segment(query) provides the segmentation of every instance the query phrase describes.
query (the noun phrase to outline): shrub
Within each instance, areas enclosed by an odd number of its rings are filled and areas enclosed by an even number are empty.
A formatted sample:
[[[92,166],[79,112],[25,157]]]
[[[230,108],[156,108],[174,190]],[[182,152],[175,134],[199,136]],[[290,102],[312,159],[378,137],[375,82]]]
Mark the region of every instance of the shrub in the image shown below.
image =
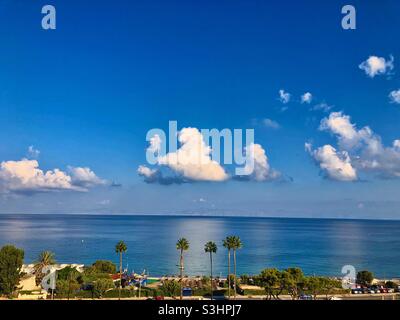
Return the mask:
[[[6,245],[0,249],[0,294],[11,295],[14,291],[19,283],[20,279],[20,275],[24,257],[24,251],[15,247],[11,245]]]
[[[117,269],[116,270],[116,266],[113,262],[106,260],[98,260],[91,266],[95,269],[100,273],[102,273],[115,274]]]

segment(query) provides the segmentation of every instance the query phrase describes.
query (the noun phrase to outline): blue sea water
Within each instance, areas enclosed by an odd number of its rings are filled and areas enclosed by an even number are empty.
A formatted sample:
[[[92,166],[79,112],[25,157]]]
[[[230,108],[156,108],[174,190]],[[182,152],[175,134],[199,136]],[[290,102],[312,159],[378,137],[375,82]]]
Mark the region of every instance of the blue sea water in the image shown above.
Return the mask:
[[[178,238],[185,237],[190,241],[190,249],[185,255],[185,273],[191,275],[204,275],[209,273],[209,257],[204,251],[204,244],[211,239],[218,244],[218,251],[214,258],[215,275],[225,275],[227,268],[227,252],[222,246],[222,239],[229,235],[239,235],[243,242],[243,247],[237,254],[238,274],[254,274],[267,267],[286,268],[292,266],[301,267],[306,274],[331,275],[341,275],[342,265],[352,265],[358,270],[365,269],[373,271],[379,277],[400,277],[400,221],[305,219],[230,217],[145,216],[85,215],[10,215],[0,215],[0,245],[13,244],[25,250],[25,263],[33,262],[41,251],[48,250],[55,252],[57,261],[61,263],[77,263],[90,264],[98,259],[107,259],[118,263],[118,257],[114,250],[115,244],[120,240],[124,240],[129,248],[124,258],[124,267],[128,267],[130,271],[141,272],[145,269],[152,275],[177,274],[179,255],[175,245]]]

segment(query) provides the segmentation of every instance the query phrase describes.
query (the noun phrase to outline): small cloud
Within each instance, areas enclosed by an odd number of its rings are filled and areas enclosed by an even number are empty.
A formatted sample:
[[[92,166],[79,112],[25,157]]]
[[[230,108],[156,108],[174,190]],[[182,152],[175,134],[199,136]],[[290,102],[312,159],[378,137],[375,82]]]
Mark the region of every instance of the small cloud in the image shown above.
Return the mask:
[[[106,181],[98,177],[90,168],[86,167],[73,167],[69,166],[68,168],[71,176],[71,180],[73,185],[83,187],[85,188],[97,186],[106,184]]]
[[[279,99],[283,104],[287,104],[290,101],[291,95],[290,93],[286,92],[282,89],[280,90],[279,91]]]
[[[305,103],[310,104],[313,99],[313,95],[309,92],[304,93],[301,97],[301,103],[303,104]]]
[[[319,111],[328,112],[335,106],[327,104],[326,102],[321,102],[323,103],[320,103],[316,105],[315,105],[310,109],[313,111]]]
[[[400,104],[400,89],[396,90],[394,90],[390,92],[389,97],[391,103]]]
[[[35,149],[33,145],[32,145],[28,147],[28,158],[38,159],[37,158],[39,157],[40,153],[41,152],[37,149]]]
[[[362,208],[363,210],[365,206],[364,203],[358,203],[357,208],[361,210]]]
[[[271,119],[267,118],[265,118],[264,120],[263,118],[263,122],[262,120],[264,126],[268,128],[275,129],[279,129],[280,127],[279,123]]]
[[[105,206],[110,204],[110,200],[106,199],[107,200],[103,200],[99,202],[99,204]]]
[[[376,75],[380,75],[389,74],[394,68],[394,57],[390,56],[388,60],[382,57],[374,56],[370,56],[367,60],[363,61],[359,66],[359,68],[365,72],[370,78],[374,78]]]

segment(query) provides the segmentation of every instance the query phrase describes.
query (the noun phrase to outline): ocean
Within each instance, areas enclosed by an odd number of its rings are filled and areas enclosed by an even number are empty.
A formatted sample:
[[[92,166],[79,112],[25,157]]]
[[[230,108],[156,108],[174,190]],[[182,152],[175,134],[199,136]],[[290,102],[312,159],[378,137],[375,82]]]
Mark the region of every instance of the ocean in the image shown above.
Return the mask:
[[[281,269],[294,266],[302,268],[306,274],[340,276],[343,265],[352,265],[358,270],[370,270],[377,276],[383,278],[400,277],[400,221],[354,220],[273,218],[229,217],[148,216],[84,215],[32,215],[0,214],[0,245],[12,244],[25,250],[25,263],[32,263],[42,250],[54,251],[58,263],[71,263],[90,264],[99,259],[106,259],[118,263],[118,256],[115,252],[115,244],[120,240],[125,240],[128,250],[124,258],[124,267],[139,274],[145,270],[151,275],[156,276],[178,274],[179,254],[175,246],[177,239],[184,236],[190,241],[190,249],[185,255],[185,275],[209,275],[209,256],[204,251],[204,244],[211,240],[217,242],[218,250],[214,258],[214,275],[227,275],[227,251],[222,245],[222,240],[229,235],[239,235],[244,247],[237,252],[237,264],[238,274],[258,274],[263,268],[275,267]]]

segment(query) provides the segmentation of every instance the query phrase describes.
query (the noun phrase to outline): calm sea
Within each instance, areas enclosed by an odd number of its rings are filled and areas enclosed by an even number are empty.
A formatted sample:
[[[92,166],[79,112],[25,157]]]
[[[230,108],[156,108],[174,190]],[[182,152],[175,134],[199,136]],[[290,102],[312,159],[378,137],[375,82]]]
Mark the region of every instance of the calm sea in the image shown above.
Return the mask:
[[[57,261],[61,263],[77,263],[90,264],[97,259],[107,259],[118,263],[118,257],[114,251],[114,247],[117,241],[124,240],[129,248],[124,260],[124,267],[136,272],[142,272],[144,268],[152,275],[177,274],[178,253],[175,247],[176,240],[180,237],[186,237],[190,243],[190,249],[185,256],[185,274],[202,275],[209,273],[209,264],[208,255],[204,253],[204,244],[211,239],[218,243],[218,251],[214,259],[215,275],[225,274],[227,267],[227,251],[221,246],[222,239],[228,235],[239,235],[244,245],[237,255],[238,273],[254,274],[267,267],[285,268],[292,266],[302,267],[306,274],[331,275],[341,275],[341,268],[345,265],[352,265],[358,270],[365,269],[373,271],[379,277],[400,277],[400,221],[344,220],[266,218],[140,216],[82,215],[0,215],[0,246],[11,243],[25,250],[25,263],[33,262],[41,251],[48,250],[55,252]]]

